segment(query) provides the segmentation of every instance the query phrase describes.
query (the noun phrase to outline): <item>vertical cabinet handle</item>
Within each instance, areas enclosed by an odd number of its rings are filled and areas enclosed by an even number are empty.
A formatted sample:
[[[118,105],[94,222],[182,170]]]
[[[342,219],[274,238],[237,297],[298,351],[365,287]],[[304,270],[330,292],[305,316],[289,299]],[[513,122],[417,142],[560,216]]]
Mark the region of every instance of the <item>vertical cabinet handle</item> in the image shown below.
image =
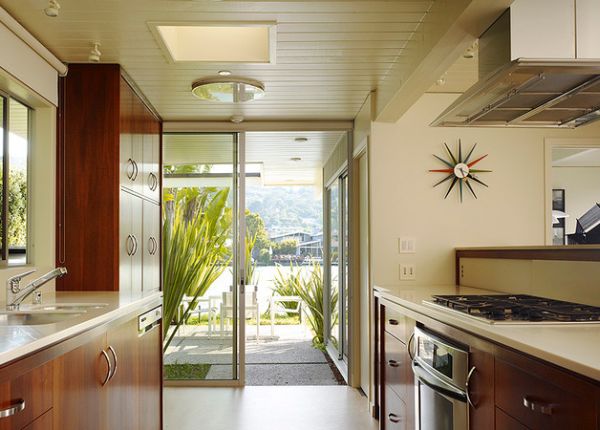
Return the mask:
[[[149,188],[151,191],[155,191],[158,187],[158,177],[154,173],[150,173],[148,177],[148,184]]]
[[[16,402],[12,404],[7,408],[0,410],[0,418],[5,418],[10,417],[24,410],[26,405],[25,400],[21,399]]]
[[[135,248],[134,240],[132,235],[128,235],[126,241],[126,251],[128,256],[132,256],[134,252]]]
[[[134,177],[136,169],[135,163],[130,157],[127,161],[126,172],[127,178],[130,180],[134,180]]]
[[[472,408],[476,408],[476,406],[472,401],[470,395],[470,381],[473,374],[476,370],[476,366],[473,366],[470,370],[467,376],[465,384],[465,390],[466,398],[468,403]]]
[[[114,348],[110,345],[109,345],[108,349],[113,357],[114,361],[114,366],[112,369],[112,373],[109,378],[109,382],[114,377],[117,371],[118,367],[118,357]]]
[[[137,162],[134,160],[132,160],[132,161],[134,168],[134,173],[132,178],[130,179],[133,181],[135,181],[137,179],[139,172],[139,170]]]
[[[412,343],[414,339],[415,335],[413,331],[408,341],[407,348],[407,350],[411,363],[414,359],[414,355],[412,351]]]
[[[104,386],[108,383],[111,378],[113,374],[113,368],[112,363],[106,351],[102,349],[101,354],[105,359],[107,363],[108,367],[107,373],[103,381],[102,382],[102,386]]]
[[[155,255],[158,250],[158,244],[155,238],[154,237],[150,237],[148,241],[148,251],[149,255]]]
[[[138,249],[138,242],[136,237],[134,236],[136,235],[132,235],[133,245],[134,245],[133,250],[131,255],[135,255],[137,253]]]

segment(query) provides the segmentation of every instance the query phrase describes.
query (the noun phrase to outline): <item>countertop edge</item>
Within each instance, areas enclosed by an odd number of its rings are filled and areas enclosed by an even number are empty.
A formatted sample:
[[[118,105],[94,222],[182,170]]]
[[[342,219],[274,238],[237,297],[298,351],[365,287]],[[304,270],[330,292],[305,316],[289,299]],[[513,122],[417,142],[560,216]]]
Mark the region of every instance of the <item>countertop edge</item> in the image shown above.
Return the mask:
[[[508,347],[520,352],[555,365],[593,380],[600,384],[600,366],[595,368],[544,349],[539,348],[493,331],[493,327],[485,323],[474,321],[470,321],[464,318],[457,318],[421,304],[398,296],[388,288],[375,286],[374,291],[375,296],[382,298],[418,314],[480,338]]]
[[[34,354],[52,345],[56,344],[83,333],[96,327],[111,321],[135,312],[136,310],[154,302],[162,299],[163,292],[157,292],[152,294],[138,299],[101,314],[40,338],[0,354],[0,366],[9,365],[14,362],[29,355]]]

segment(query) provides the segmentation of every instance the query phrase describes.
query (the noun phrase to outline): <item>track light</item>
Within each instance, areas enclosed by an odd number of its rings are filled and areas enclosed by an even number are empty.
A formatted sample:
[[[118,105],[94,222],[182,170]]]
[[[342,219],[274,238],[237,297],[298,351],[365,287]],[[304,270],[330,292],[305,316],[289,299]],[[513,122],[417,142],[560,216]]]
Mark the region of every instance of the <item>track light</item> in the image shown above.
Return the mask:
[[[100,58],[102,54],[100,50],[99,51],[99,46],[101,46],[101,44],[97,42],[95,42],[91,45],[93,46],[89,54],[88,59],[90,62],[94,62],[96,63],[100,61]]]
[[[45,14],[49,17],[57,17],[59,14],[60,7],[61,7],[58,1],[59,0],[49,0],[48,6],[44,9]]]

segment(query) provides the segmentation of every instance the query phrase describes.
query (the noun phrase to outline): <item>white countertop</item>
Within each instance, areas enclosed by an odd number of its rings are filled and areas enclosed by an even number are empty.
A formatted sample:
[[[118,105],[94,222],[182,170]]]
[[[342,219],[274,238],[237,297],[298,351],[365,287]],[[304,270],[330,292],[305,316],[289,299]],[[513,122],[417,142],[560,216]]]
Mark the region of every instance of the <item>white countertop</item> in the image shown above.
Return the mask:
[[[462,315],[443,311],[423,304],[422,300],[429,300],[433,294],[502,294],[498,292],[466,287],[446,286],[423,286],[415,287],[387,286],[375,286],[377,295],[418,313],[459,329],[529,354],[600,382],[600,323],[566,324],[504,325],[481,322]]]
[[[4,364],[86,331],[92,328],[131,313],[147,304],[160,300],[163,292],[153,292],[134,296],[122,294],[118,292],[57,292],[53,300],[44,301],[43,305],[47,306],[56,303],[69,303],[78,304],[91,303],[106,304],[107,306],[97,309],[90,309],[76,317],[65,320],[55,324],[50,324],[30,326],[0,326],[0,365]],[[23,305],[20,310],[25,311],[32,308],[28,305]]]

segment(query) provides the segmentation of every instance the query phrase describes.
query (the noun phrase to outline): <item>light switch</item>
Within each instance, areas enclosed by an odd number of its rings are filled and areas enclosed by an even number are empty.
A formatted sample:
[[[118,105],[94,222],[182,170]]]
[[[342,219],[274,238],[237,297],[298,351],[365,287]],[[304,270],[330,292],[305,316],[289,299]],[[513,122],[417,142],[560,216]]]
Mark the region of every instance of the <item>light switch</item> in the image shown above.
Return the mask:
[[[416,280],[416,266],[413,262],[408,264],[401,264],[400,267],[400,280]]]
[[[399,252],[399,253],[404,254],[409,254],[416,253],[416,240],[413,238],[400,238],[398,242]]]

